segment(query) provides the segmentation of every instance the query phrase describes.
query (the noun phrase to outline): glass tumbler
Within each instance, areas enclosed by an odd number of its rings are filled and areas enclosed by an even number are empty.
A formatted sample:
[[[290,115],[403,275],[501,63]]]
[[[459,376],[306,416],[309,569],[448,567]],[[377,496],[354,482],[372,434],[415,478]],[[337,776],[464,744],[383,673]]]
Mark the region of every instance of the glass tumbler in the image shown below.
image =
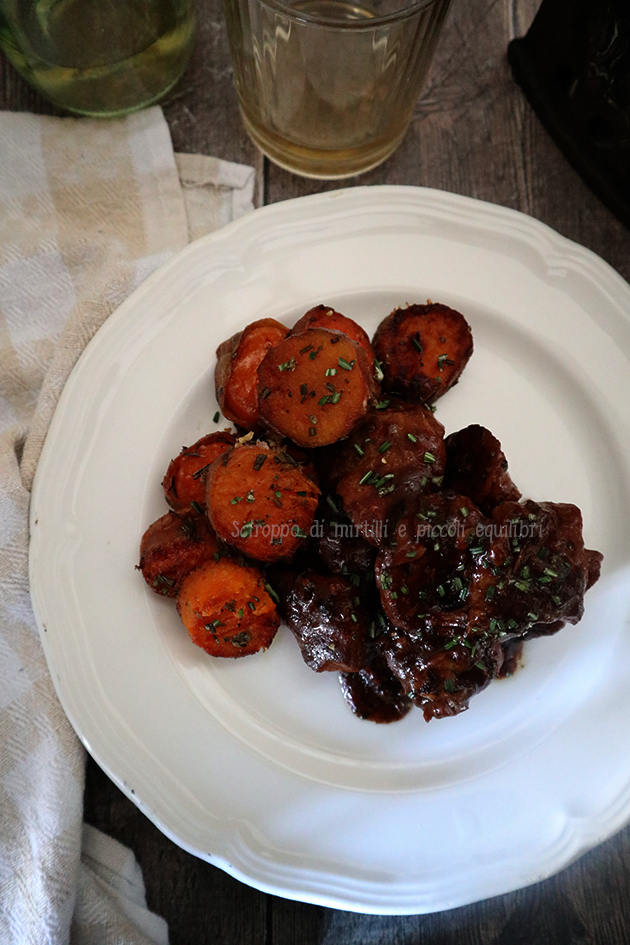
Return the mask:
[[[369,170],[389,157],[404,138],[451,0],[276,0],[224,0],[237,94],[243,121],[251,138],[273,162],[297,174],[323,179],[348,177]]]
[[[193,45],[195,26],[193,0],[0,0],[0,46],[16,68],[28,82],[54,103],[71,112],[98,117],[114,117],[142,108],[160,99],[180,78],[189,60]]]

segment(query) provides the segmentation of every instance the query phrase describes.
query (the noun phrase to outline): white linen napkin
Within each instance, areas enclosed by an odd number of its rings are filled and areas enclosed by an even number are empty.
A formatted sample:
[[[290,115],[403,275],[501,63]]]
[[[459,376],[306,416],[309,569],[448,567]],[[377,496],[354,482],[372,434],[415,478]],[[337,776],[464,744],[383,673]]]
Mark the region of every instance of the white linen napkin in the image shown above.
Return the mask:
[[[160,107],[108,122],[0,112],[0,927],[2,945],[91,945],[167,943],[166,923],[146,909],[142,879],[131,851],[81,822],[85,754],[59,704],[46,665],[30,604],[28,582],[28,493],[54,408],[66,379],[83,348],[115,307],[166,259],[193,238],[213,230],[253,208],[254,169],[198,155],[175,155]]]

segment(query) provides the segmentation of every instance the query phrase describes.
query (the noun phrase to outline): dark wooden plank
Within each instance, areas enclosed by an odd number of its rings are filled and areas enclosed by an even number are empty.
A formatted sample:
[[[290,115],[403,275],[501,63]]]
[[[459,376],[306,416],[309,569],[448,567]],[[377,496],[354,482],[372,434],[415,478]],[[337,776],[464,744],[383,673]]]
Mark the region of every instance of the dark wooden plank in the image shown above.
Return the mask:
[[[196,0],[197,20],[197,39],[191,62],[183,79],[162,103],[175,150],[186,153],[200,153],[255,166],[262,181],[263,157],[249,139],[240,120],[221,0]],[[261,199],[259,188],[259,204]]]

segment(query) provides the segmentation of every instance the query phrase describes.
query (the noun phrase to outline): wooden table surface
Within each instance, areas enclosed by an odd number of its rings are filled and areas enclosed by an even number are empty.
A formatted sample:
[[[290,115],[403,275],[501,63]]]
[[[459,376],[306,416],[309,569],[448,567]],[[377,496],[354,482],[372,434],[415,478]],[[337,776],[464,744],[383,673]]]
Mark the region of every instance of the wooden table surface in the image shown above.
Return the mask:
[[[168,920],[172,945],[447,945],[530,945],[619,945],[630,942],[630,831],[629,827],[554,877],[529,888],[463,908],[427,916],[397,917],[362,916],[290,901],[260,893],[186,853],[167,839],[127,800],[92,761],[88,762],[85,799],[86,820],[132,847],[143,869],[149,906]],[[514,82],[505,55],[510,38],[525,34],[541,0],[454,0],[440,47],[409,132],[398,152],[387,163],[354,181],[343,183],[423,185],[467,195],[523,211],[595,251],[630,281],[630,232],[605,208],[565,160]],[[198,41],[192,64],[181,83],[163,104],[176,151],[198,152],[253,165],[257,175],[256,202],[264,204],[341,186],[297,178],[263,160],[243,130],[238,113],[220,0],[198,0]],[[0,66],[0,108],[55,113],[2,59]]]

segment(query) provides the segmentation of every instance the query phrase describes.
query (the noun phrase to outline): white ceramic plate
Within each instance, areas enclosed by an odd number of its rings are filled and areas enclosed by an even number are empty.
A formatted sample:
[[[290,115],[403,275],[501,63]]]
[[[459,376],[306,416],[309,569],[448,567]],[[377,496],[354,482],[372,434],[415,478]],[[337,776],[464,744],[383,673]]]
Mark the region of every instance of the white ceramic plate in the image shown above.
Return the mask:
[[[630,288],[606,263],[527,216],[458,196],[414,188],[357,188],[271,205],[190,246],[154,275],[108,320],[81,358],[64,391],[38,469],[32,502],[31,580],[34,604],[50,669],[64,709],[90,752],[126,794],[176,843],[261,890],[314,903],[366,912],[399,914],[438,911],[505,892],[544,878],[617,830],[630,818],[630,664],[628,660],[630,597]],[[212,660],[190,643],[171,602],[151,594],[135,567],[141,533],[165,508],[160,485],[168,461],[185,444],[214,429],[213,367],[216,344],[254,319],[268,315],[290,323],[316,302],[330,303],[371,330],[394,306],[431,298],[463,310],[473,327],[476,351],[459,384],[439,402],[438,415],[449,432],[473,421],[487,425],[503,443],[516,483],[532,499],[576,502],[584,512],[586,544],[606,553],[601,582],[588,593],[584,621],[551,638],[528,642],[524,665],[512,679],[493,683],[461,717],[426,724],[417,709],[396,725],[379,726],[356,719],[343,702],[336,675],[310,672],[286,628],[266,653],[238,661]]]

